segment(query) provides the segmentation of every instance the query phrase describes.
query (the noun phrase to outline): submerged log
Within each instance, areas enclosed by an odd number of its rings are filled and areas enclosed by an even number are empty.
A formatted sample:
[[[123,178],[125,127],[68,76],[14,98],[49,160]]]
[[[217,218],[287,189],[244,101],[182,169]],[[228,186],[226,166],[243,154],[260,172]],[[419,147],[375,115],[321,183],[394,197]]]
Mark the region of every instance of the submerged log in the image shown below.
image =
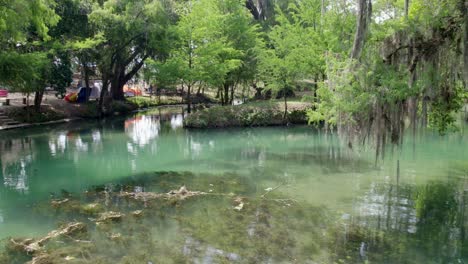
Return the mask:
[[[72,222],[60,229],[49,232],[46,236],[36,240],[32,239],[25,239],[21,241],[18,241],[14,239],[10,239],[10,243],[17,249],[20,251],[25,252],[29,254],[34,254],[42,250],[43,246],[49,241],[56,238],[63,236],[70,236],[79,232],[82,232],[86,230],[86,224],[79,222]]]
[[[129,198],[137,200],[144,201],[159,199],[171,199],[184,200],[188,198],[201,195],[205,195],[207,193],[203,192],[195,191],[190,191],[184,186],[183,186],[178,190],[172,190],[167,193],[142,192],[123,192],[119,195],[122,197]]]
[[[51,201],[51,205],[54,207],[58,207],[69,202],[70,200],[67,198],[60,200],[53,200]]]

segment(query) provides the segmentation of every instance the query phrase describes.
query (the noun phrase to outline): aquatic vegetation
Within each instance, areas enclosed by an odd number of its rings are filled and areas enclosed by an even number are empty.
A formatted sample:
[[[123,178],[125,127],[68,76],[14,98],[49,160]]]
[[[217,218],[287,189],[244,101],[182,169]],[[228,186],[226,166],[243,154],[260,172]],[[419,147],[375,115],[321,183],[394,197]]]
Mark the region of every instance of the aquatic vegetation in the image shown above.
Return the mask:
[[[15,263],[16,256],[21,252],[28,253],[28,248],[34,246],[34,250],[42,252],[31,256],[25,253],[23,257],[31,257],[31,263],[61,263],[65,258],[81,263],[142,263],[135,260],[147,259],[149,262],[161,259],[159,249],[171,247],[171,250],[163,254],[168,263],[177,263],[177,259],[181,260],[211,258],[216,262],[228,262],[288,261],[307,259],[305,252],[319,252],[320,244],[303,243],[298,237],[323,237],[322,230],[326,229],[325,219],[326,211],[322,208],[308,207],[287,199],[282,199],[276,188],[270,190],[268,196],[261,196],[251,192],[246,196],[247,192],[238,186],[239,178],[233,174],[223,175],[202,175],[206,185],[215,190],[210,192],[190,191],[184,186],[174,190],[160,193],[143,191],[143,189],[159,188],[162,186],[152,186],[155,182],[164,184],[167,177],[179,178],[185,180],[188,187],[200,175],[167,172],[156,174],[161,177],[132,177],[134,182],[145,182],[144,187],[128,183],[95,187],[80,195],[74,194],[62,199],[55,199],[48,203],[51,212],[59,210],[63,219],[79,219],[84,222],[75,223],[69,222],[64,229],[51,232],[46,239],[25,239],[18,243],[20,250],[10,249],[3,252],[2,258]],[[157,226],[173,226],[179,230],[177,237],[161,238],[162,233]],[[75,226],[87,231],[84,239],[71,239],[71,228]],[[89,208],[101,208],[91,213],[95,218],[89,216]],[[215,186],[221,183],[225,185],[220,188]],[[299,220],[299,215],[308,221]],[[140,191],[127,192],[131,189]]]
[[[355,204],[360,214],[353,216],[330,210],[323,206],[314,206],[305,201],[290,198],[284,191],[287,186],[283,184],[259,190],[248,180],[237,174],[198,174],[182,172],[156,172],[133,176],[121,181],[93,187],[82,193],[62,192],[62,197],[58,197],[37,206],[39,214],[52,214],[60,227],[39,238],[12,238],[5,241],[0,256],[0,263],[29,263],[33,264],[54,263],[182,263],[368,263],[424,263],[431,256],[439,261],[456,259],[452,253],[434,256],[413,253],[432,251],[443,243],[456,252],[461,252],[465,247],[450,241],[459,226],[457,209],[460,202],[452,195],[457,192],[454,184],[430,184],[423,188],[407,185],[396,186],[376,185]],[[448,233],[441,228],[434,230],[433,225],[452,226]],[[420,239],[427,241],[418,246]],[[443,241],[433,240],[434,235]],[[446,211],[437,210],[446,207]]]

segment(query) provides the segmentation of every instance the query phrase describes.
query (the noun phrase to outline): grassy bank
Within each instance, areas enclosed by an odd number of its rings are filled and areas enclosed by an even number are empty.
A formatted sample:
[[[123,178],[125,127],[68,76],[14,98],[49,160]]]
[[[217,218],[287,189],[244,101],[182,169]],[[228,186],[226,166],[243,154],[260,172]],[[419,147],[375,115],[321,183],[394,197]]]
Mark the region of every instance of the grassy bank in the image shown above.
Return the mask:
[[[288,104],[288,113],[286,122],[284,119],[284,107],[281,101],[262,101],[234,106],[217,106],[206,109],[190,114],[185,120],[184,125],[189,128],[212,128],[235,127],[266,126],[275,126],[287,124],[306,124],[307,122],[306,109],[311,106],[305,103],[297,102],[292,102]]]

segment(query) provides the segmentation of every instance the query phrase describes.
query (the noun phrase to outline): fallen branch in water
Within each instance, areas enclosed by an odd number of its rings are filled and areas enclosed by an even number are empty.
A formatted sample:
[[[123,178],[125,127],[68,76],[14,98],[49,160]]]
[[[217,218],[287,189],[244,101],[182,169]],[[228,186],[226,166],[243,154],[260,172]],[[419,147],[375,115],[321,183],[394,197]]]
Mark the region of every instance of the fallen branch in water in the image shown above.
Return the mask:
[[[272,192],[278,189],[287,183],[285,182],[282,183],[274,188],[269,188],[265,190],[267,190],[266,193],[265,192],[262,196],[261,194],[261,198],[265,198],[266,196],[267,195]]]
[[[174,199],[183,200],[192,197],[201,195],[205,195],[208,193],[196,191],[190,191],[184,186],[183,186],[178,190],[173,190],[166,193],[141,192],[121,192],[120,195],[122,197],[131,198],[137,200],[143,201],[145,202],[149,200],[160,199]]]
[[[21,251],[25,252],[29,254],[33,254],[42,250],[42,246],[50,240],[62,236],[66,236],[68,237],[73,234],[77,232],[82,232],[86,230],[85,224],[80,222],[75,222],[67,224],[63,229],[54,230],[50,232],[44,237],[36,240],[32,239],[25,239],[21,241],[17,241],[14,239],[10,239],[10,243],[16,248],[17,248]]]

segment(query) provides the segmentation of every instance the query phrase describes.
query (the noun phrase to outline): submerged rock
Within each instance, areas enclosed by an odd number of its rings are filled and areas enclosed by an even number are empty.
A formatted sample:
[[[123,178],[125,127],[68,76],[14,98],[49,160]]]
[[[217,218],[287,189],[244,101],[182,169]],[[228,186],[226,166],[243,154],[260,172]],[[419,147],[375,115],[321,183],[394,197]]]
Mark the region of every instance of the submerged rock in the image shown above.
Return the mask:
[[[125,215],[121,213],[117,212],[110,211],[108,212],[101,213],[99,217],[96,221],[96,222],[100,223],[104,223],[111,222],[120,221]]]
[[[91,204],[87,204],[81,207],[81,211],[86,214],[95,214],[99,213],[103,209],[102,205],[101,205],[97,203],[89,203]]]
[[[137,211],[133,211],[131,214],[135,217],[139,217],[143,216],[143,211],[141,210],[135,210]]]
[[[122,239],[122,235],[119,233],[114,233],[109,236],[110,239],[115,241],[118,240]]]
[[[233,202],[234,202],[234,209],[238,211],[241,211],[244,207],[245,203],[244,202],[245,199],[242,197],[236,197]]]

